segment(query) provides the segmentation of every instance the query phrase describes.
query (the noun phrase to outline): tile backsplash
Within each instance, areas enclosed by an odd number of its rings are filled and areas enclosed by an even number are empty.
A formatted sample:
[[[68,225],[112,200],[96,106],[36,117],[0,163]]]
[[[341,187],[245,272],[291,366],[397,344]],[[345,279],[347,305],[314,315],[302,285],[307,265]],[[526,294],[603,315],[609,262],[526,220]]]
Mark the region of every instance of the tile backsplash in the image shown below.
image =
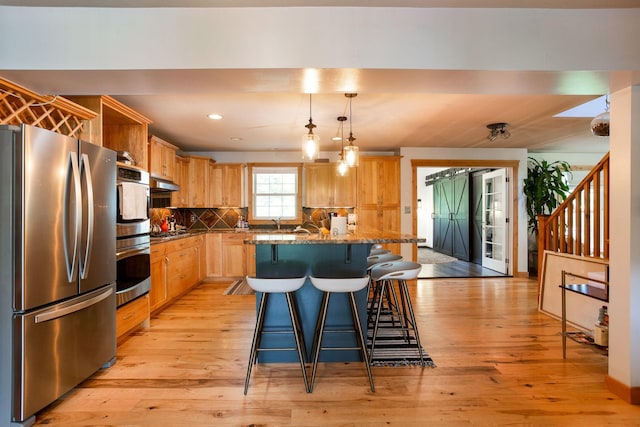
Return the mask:
[[[177,209],[159,208],[152,208],[150,212],[151,225],[160,225],[162,219],[173,215],[177,224],[185,227],[190,230],[215,230],[234,229],[240,216],[248,218],[248,208],[181,208]],[[340,216],[346,216],[350,213],[354,213],[354,208],[303,208],[303,222],[312,222],[318,226],[322,226],[322,220],[329,218],[329,212],[335,212]]]

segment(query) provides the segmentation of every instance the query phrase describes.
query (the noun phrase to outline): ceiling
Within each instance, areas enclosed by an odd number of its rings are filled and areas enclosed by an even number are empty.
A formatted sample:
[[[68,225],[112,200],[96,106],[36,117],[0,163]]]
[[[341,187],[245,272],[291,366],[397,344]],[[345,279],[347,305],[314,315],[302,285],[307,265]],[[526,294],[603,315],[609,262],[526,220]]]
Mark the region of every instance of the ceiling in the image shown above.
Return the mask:
[[[611,77],[611,73],[592,71],[583,76],[556,71],[505,71],[362,69],[323,68],[314,70],[318,89],[312,96],[312,118],[321,141],[321,151],[338,153],[341,142],[331,139],[341,134],[337,116],[350,115],[345,82],[357,80],[356,97],[352,98],[351,121],[345,122],[344,137],[352,130],[357,144],[363,152],[396,151],[400,147],[525,148],[531,151],[601,152],[608,151],[608,138],[593,136],[589,130],[590,117],[558,118],[554,115],[607,93]],[[184,151],[298,151],[310,114],[310,98],[302,89],[310,71],[303,69],[254,69],[112,70],[0,70],[1,76],[39,92],[64,95],[109,94],[152,120],[150,132],[178,146]],[[227,6],[229,1],[166,1],[138,0],[122,2],[122,7],[163,5],[167,6]],[[546,2],[497,0],[491,1],[452,0],[446,2],[447,7],[496,7],[532,5]],[[25,0],[14,2],[0,0],[0,5],[17,4],[29,6],[56,5],[61,6],[118,4],[113,1],[49,1]],[[488,141],[487,123],[508,122],[511,138]],[[548,1],[546,7],[598,7],[601,1]],[[589,89],[571,92],[556,89],[567,84],[567,78],[589,80]],[[443,5],[444,1],[394,1],[393,6],[436,7]],[[251,6],[257,4],[279,6],[300,2],[274,1],[269,2],[233,1],[234,5]],[[606,7],[639,7],[638,1],[609,1]],[[326,1],[310,2],[316,5],[348,4],[359,5],[364,1]],[[224,118],[216,122],[207,118],[208,113],[220,113]],[[366,1],[367,5],[389,5],[388,1]]]

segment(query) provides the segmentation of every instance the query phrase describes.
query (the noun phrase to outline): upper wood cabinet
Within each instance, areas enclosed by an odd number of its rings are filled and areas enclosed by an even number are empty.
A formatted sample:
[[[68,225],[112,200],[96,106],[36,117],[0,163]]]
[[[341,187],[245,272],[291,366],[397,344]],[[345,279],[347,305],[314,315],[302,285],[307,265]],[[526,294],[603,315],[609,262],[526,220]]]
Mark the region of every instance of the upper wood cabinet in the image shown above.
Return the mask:
[[[171,205],[180,208],[188,207],[189,197],[189,172],[190,158],[177,155],[175,156],[174,175],[173,181],[181,188],[179,190],[171,193]]]
[[[401,213],[400,198],[400,157],[394,156],[362,156],[359,161],[359,165],[357,169],[357,188],[358,194],[357,213],[358,217],[357,222],[358,230],[364,232],[400,232]],[[388,244],[388,250],[399,251],[399,244]]]
[[[319,163],[305,165],[305,207],[354,207],[356,204],[356,171],[350,170],[342,177],[338,172],[335,164],[325,164]]]
[[[159,178],[161,178],[173,181],[175,178],[175,168],[177,147],[167,142],[156,136],[151,135],[149,139],[149,171],[150,175]]]
[[[197,208],[209,208],[209,188],[210,166],[215,163],[211,158],[205,157],[191,156],[189,161],[188,186],[188,207]]]
[[[106,96],[67,96],[68,99],[97,113],[96,117],[88,122],[89,124],[79,138],[116,151],[127,151],[132,154],[138,167],[147,170],[148,166],[148,126],[152,121],[131,109],[113,98]]]
[[[211,164],[209,168],[209,207],[242,207],[246,205],[243,201],[244,179],[244,164]]]

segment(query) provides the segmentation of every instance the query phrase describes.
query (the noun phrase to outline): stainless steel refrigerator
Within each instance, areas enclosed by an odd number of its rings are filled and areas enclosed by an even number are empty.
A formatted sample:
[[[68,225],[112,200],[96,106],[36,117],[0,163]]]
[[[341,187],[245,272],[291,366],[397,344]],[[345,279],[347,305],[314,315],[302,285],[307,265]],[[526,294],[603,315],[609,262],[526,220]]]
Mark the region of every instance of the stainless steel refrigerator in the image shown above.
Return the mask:
[[[116,152],[36,127],[3,125],[0,132],[0,425],[28,425],[34,422],[34,414],[101,368],[114,362],[116,351],[115,312],[116,250]]]

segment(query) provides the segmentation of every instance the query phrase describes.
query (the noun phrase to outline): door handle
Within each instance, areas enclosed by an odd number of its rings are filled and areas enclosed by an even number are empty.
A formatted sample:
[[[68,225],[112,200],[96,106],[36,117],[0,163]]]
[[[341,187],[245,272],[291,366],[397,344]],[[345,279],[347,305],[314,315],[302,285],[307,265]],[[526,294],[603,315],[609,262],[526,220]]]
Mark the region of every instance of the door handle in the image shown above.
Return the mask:
[[[70,151],[68,159],[66,171],[66,183],[64,193],[63,215],[64,219],[63,228],[64,251],[68,281],[73,282],[76,276],[76,268],[78,252],[79,236],[81,225],[81,191],[77,153]],[[69,254],[69,243],[68,239],[69,231],[69,216],[71,213],[69,208],[70,200],[69,192],[72,185],[74,188],[75,206],[73,230],[73,244],[72,255]]]
[[[113,294],[113,287],[110,288],[101,293],[86,300],[65,307],[49,310],[35,316],[35,323],[41,323],[59,318],[72,313],[79,311],[96,304]]]
[[[82,279],[86,279],[88,276],[90,256],[92,249],[95,212],[94,209],[94,196],[91,172],[88,155],[83,153],[80,165],[80,176],[84,173],[87,191],[87,215],[86,246],[83,260],[81,260],[80,269],[80,275]]]

